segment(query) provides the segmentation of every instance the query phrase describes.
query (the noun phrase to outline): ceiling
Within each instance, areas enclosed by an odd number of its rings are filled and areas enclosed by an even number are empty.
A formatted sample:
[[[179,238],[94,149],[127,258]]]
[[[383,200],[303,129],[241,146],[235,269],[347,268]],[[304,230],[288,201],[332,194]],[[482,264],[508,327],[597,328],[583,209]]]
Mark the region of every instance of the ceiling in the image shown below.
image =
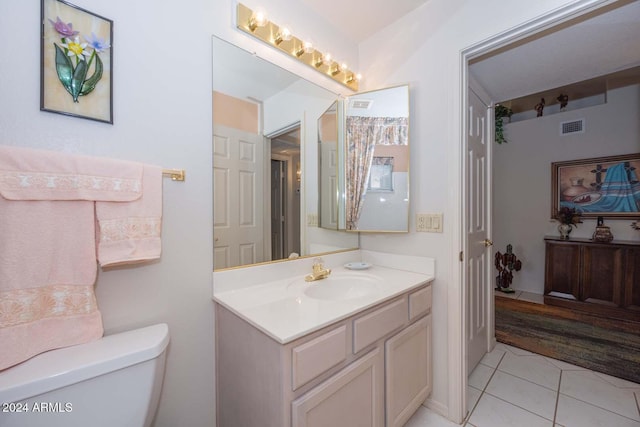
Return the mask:
[[[561,93],[569,94],[569,100],[604,92],[608,88],[640,81],[640,1],[618,1],[613,5],[566,23],[562,26],[531,37],[507,48],[472,62],[470,72],[496,103],[511,100],[530,109],[544,96],[547,105],[558,102],[555,98]],[[511,105],[515,113],[520,107]]]
[[[429,0],[393,0],[389,1],[361,0],[298,0],[303,4],[307,5],[311,10],[341,30],[356,43],[360,43],[381,29],[389,25],[427,2]]]
[[[630,75],[628,70],[624,76],[625,82],[639,81],[640,57],[640,0],[620,0],[599,10],[568,22],[558,27],[525,39],[512,46],[478,59],[471,64],[470,72],[491,96],[493,101],[499,102],[527,97],[515,102],[527,105],[535,99],[534,105],[548,92],[547,106],[554,102],[561,91],[568,94],[571,99],[588,96],[604,87],[610,87],[619,76],[609,74],[636,68]],[[380,29],[389,25],[427,2],[429,0],[405,0],[383,1],[359,0],[300,0],[316,13],[342,30],[358,44]]]

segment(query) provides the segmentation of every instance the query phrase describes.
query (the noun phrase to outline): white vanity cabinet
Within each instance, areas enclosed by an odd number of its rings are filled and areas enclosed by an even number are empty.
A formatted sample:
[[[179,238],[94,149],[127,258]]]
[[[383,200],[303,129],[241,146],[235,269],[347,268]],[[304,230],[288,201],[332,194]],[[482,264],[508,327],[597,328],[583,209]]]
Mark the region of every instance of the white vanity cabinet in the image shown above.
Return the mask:
[[[378,427],[403,425],[431,392],[431,284],[427,283],[365,310],[354,313],[321,329],[287,343],[281,344],[222,305],[216,302],[216,336],[217,422],[219,427],[327,427]]]

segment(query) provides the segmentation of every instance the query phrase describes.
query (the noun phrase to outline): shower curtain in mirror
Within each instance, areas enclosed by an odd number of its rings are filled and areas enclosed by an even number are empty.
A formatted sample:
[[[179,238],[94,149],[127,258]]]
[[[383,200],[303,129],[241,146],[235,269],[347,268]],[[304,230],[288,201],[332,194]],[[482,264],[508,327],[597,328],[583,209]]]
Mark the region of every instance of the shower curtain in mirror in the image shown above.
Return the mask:
[[[404,117],[395,118],[391,117],[371,117],[347,116],[346,124],[347,142],[346,177],[346,230],[357,230],[357,225],[363,204],[372,163],[375,145],[408,145],[408,119]]]

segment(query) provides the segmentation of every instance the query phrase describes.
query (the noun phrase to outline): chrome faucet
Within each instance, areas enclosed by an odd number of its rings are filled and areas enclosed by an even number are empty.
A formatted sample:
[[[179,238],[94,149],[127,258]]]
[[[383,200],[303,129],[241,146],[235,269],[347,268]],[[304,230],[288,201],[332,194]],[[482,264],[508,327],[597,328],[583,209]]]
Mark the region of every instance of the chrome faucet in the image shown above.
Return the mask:
[[[312,273],[306,276],[305,277],[305,281],[309,282],[323,279],[329,276],[332,270],[324,268],[322,258],[315,258],[312,268]]]

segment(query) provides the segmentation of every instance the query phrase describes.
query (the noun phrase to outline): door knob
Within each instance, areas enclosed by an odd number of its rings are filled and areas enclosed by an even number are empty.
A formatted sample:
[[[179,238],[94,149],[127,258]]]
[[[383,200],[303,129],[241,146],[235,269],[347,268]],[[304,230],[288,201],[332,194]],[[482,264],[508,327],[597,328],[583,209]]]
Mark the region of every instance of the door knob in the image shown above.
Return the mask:
[[[493,245],[493,244],[492,240],[488,239],[485,239],[484,242],[485,247],[489,247]]]

